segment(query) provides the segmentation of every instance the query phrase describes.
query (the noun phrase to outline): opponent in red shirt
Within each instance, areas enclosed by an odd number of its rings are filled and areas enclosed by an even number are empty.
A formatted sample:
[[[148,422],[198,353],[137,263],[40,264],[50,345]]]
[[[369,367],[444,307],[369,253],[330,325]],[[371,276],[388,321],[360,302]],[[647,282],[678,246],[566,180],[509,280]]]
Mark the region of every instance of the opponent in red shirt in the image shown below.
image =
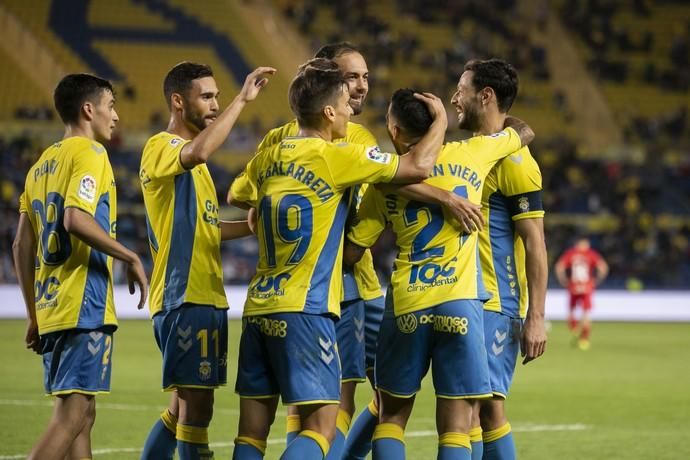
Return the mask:
[[[570,330],[578,339],[578,346],[584,350],[589,349],[589,337],[591,329],[590,311],[592,306],[592,294],[596,286],[600,284],[607,276],[609,269],[608,265],[601,255],[590,247],[589,238],[581,237],[576,241],[575,245],[564,253],[558,260],[555,268],[558,281],[564,287],[568,289],[570,298],[569,302],[568,325]],[[580,333],[578,338],[578,322],[575,316],[575,309],[579,303],[583,311]]]

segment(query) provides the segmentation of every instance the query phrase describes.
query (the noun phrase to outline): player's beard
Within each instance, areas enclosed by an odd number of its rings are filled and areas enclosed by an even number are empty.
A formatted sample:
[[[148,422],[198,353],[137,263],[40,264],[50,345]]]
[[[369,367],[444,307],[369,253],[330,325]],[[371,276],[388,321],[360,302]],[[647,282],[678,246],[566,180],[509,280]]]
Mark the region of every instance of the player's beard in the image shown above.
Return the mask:
[[[474,103],[463,106],[462,119],[460,120],[458,125],[459,129],[475,132],[480,131],[481,123],[481,117],[476,105],[477,104]]]
[[[187,125],[190,125],[197,129],[199,132],[205,129],[207,126],[206,118],[203,114],[196,112],[190,104],[185,103],[184,112],[185,116],[184,120]]]

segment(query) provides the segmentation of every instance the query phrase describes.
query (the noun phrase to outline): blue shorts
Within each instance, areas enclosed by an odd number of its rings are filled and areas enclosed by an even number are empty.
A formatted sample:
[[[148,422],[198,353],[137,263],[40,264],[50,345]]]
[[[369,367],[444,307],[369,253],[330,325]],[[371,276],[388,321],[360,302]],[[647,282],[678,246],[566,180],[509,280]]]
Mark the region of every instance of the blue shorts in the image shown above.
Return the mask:
[[[362,299],[353,300],[341,302],[341,315],[339,320],[335,323],[338,351],[340,358],[342,370],[342,381],[364,382],[366,378],[365,365],[365,305]]]
[[[376,384],[378,389],[397,397],[411,397],[419,391],[422,380],[433,361],[432,376],[437,397],[448,398],[478,398],[491,396],[488,367],[483,335],[482,304],[479,300],[456,300],[433,307],[395,317],[392,311],[386,310],[379,335],[376,359]]]
[[[520,348],[520,338],[523,320],[509,317],[500,313],[491,311],[484,311],[484,327],[485,343],[488,359],[492,392],[496,396],[505,398],[510,388]]]
[[[212,389],[227,383],[228,326],[227,319],[227,310],[202,305],[184,304],[178,308],[156,314],[153,319],[154,333],[157,344],[163,355],[163,371],[162,388],[167,391],[178,387]]]
[[[114,326],[107,326],[100,329],[94,330],[73,329],[55,332],[41,336],[41,352],[43,359],[45,392],[49,395],[55,395],[75,393],[89,394],[110,393],[111,365]]]
[[[373,299],[364,301],[365,327],[365,355],[366,359],[365,364],[367,370],[374,368],[376,352],[376,346],[379,332],[384,312],[384,296]]]
[[[336,342],[335,324],[330,316],[313,315],[296,312],[243,317],[243,333],[240,340],[239,358],[236,391],[241,397],[258,399],[272,397],[280,395],[284,404],[339,403],[341,371]]]

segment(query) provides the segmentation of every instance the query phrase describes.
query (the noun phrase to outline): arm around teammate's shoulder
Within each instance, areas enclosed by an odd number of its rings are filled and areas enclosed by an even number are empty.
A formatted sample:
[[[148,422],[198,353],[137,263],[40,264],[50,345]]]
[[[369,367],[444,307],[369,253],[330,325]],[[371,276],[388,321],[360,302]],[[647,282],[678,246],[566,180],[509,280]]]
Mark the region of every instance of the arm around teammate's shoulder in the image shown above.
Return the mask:
[[[504,122],[504,128],[510,128],[514,129],[520,138],[523,147],[529,145],[533,141],[535,137],[535,133],[527,123],[514,116],[507,116]]]

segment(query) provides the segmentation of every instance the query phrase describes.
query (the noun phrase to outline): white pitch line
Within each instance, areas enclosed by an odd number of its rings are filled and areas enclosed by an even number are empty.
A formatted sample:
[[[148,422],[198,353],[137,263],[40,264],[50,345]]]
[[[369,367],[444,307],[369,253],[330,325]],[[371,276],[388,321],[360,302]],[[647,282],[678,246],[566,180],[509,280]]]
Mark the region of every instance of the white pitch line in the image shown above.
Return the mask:
[[[528,424],[513,426],[511,431],[517,432],[578,431],[589,430],[591,426],[577,423],[579,424],[557,424],[553,425],[543,424]],[[104,449],[96,449],[92,451],[92,455],[99,455],[119,453],[140,453],[142,448],[108,448]],[[405,438],[436,437],[438,432],[431,430],[423,431],[410,431],[405,433]],[[215,449],[235,446],[233,442],[217,442],[215,443],[210,443],[209,447]],[[0,456],[0,460],[7,460],[22,459],[26,457],[26,453],[7,456]],[[272,445],[285,444],[285,438],[273,438],[268,440],[267,444]],[[0,406],[4,401],[0,399]]]

